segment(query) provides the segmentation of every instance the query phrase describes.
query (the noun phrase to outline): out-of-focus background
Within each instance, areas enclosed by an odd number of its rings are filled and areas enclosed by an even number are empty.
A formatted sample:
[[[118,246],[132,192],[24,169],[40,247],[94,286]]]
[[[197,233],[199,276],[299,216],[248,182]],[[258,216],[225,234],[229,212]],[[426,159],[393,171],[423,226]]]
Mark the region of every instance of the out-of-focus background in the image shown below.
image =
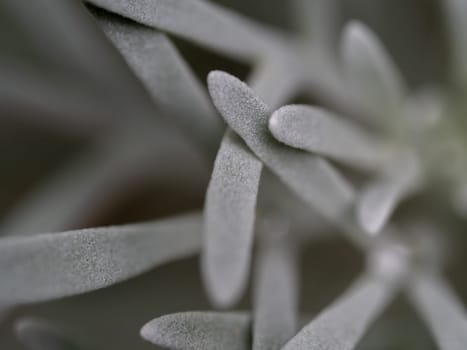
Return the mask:
[[[82,28],[82,32],[60,32],[60,18],[54,15],[53,1],[10,0],[24,2],[25,12],[12,12],[7,0],[0,2],[0,221],[31,192],[101,139],[108,137],[106,125],[110,118],[132,118],[131,112],[110,107],[118,98],[67,61],[67,57],[57,51],[56,42],[66,40],[80,52],[80,35],[94,35],[97,25],[89,18],[89,28]],[[19,307],[0,324],[0,349],[23,349],[14,337],[12,327],[14,320],[23,315],[43,317],[71,329],[92,349],[155,349],[139,337],[139,329],[144,323],[157,316],[180,311],[211,309],[202,287],[197,258],[190,258],[166,265],[143,275],[112,287],[78,296]],[[442,86],[446,84],[448,55],[444,20],[438,0],[340,0],[340,26],[352,19],[360,19],[379,35],[412,88],[427,85]],[[196,172],[195,176],[181,166],[176,181],[152,183],[149,179],[133,184],[129,181],[121,183],[118,195],[103,202],[75,228],[125,223],[158,218],[192,209],[202,208],[209,172]],[[301,310],[305,321],[313,316],[338,295],[362,269],[363,259],[341,235],[312,244],[305,249],[302,264]],[[435,349],[432,339],[414,311],[401,295],[371,328],[360,344],[359,349]],[[38,80],[63,79],[74,93],[83,95],[83,99],[101,98],[110,108],[82,114],[70,103],[70,115],[63,116],[48,108],[49,103],[25,103],[28,99],[12,98],[8,89],[21,80],[28,81],[32,71],[37,71]],[[299,32],[290,1],[270,0],[217,0],[219,4],[255,20],[291,32]],[[221,68],[244,79],[251,68],[239,62],[202,49],[179,38],[172,38],[175,45],[203,83],[208,71]],[[447,234],[461,236],[466,223],[451,215],[437,192],[405,203],[396,215],[403,215],[405,211],[417,211],[420,203],[424,202],[424,212],[446,210]],[[447,275],[464,303],[467,304],[467,287],[465,272],[467,254],[458,254],[447,267]],[[190,156],[178,151],[174,154],[170,145],[165,150],[168,158],[179,157],[182,164]],[[248,295],[237,308],[249,309],[251,305]],[[109,55],[116,54],[110,45],[102,50]],[[126,70],[125,64],[116,64],[115,69]],[[133,87],[119,87],[121,92]],[[75,127],[62,127],[75,122]],[[81,52],[92,57],[95,53]],[[8,283],[0,277],[0,283]],[[80,118],[87,118],[84,124]]]

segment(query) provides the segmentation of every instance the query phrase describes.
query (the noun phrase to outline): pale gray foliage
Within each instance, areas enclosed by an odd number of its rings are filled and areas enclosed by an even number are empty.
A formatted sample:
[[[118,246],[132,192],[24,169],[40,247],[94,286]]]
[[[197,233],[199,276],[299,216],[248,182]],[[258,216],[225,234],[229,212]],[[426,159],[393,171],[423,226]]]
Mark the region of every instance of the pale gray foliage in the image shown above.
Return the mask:
[[[238,300],[242,293],[247,281],[250,262],[250,252],[252,247],[256,202],[262,165],[260,161],[252,154],[241,139],[231,131],[227,131],[221,144],[215,163],[211,179],[207,190],[204,213],[204,246],[202,258],[203,274],[207,289],[211,297],[218,305],[226,306]]]
[[[235,302],[241,295],[245,287],[249,269],[250,254],[253,238],[253,229],[258,189],[262,171],[262,163],[256,157],[228,127],[218,151],[206,197],[205,208],[205,248],[202,253],[203,274],[208,291],[212,300],[218,305],[227,306]],[[250,77],[251,83],[261,96],[275,106],[290,98],[299,86],[295,78],[295,74],[285,74],[284,68],[290,73],[290,56],[272,60],[268,58],[256,69],[254,75]],[[271,82],[285,75],[289,77],[284,83],[282,89],[275,89]]]
[[[412,302],[431,330],[440,349],[441,350],[459,350],[464,349],[467,343],[467,318],[464,306],[441,276],[424,274],[414,279],[413,283],[410,284],[409,293]]]
[[[17,337],[26,348],[30,350],[85,350],[88,349],[84,347],[65,331],[50,322],[41,319],[31,318],[22,318],[15,323],[15,330]]]
[[[300,61],[296,53],[292,47],[284,47],[284,52],[275,53],[272,57],[265,55],[257,66],[248,80],[250,88],[271,108],[277,108],[291,99],[304,88],[307,68],[303,66],[303,62]],[[276,81],[281,81],[281,88],[277,89],[275,85]]]
[[[196,253],[200,249],[201,239],[201,216],[195,213],[166,219],[149,223],[79,230],[60,233],[47,233],[24,237],[6,237],[0,239],[0,261],[1,275],[9,282],[0,284],[0,299],[3,304],[16,304],[46,300],[87,292],[111,285],[142,273],[158,265]]]
[[[271,213],[275,213],[280,217],[280,221],[284,220],[289,226],[289,230],[291,235],[291,239],[314,239],[319,240],[323,238],[329,238],[333,233],[329,230],[330,226],[317,212],[311,209],[294,193],[275,176],[268,168],[263,170],[260,185],[257,211],[260,217],[267,216],[271,216]],[[281,199],[279,202],[277,198]]]
[[[22,24],[22,28],[28,44],[33,46],[49,62],[53,62],[61,68],[66,61],[68,69],[72,67],[77,69],[88,77],[96,81],[105,81],[109,83],[115,82],[117,77],[114,73],[120,71],[118,77],[122,75],[114,55],[110,47],[104,45],[94,23],[83,7],[80,1],[46,0],[38,0],[33,3],[29,4],[12,0],[6,0],[1,4]],[[70,40],[67,33],[74,32],[80,33]],[[42,45],[43,41],[47,41],[50,46]]]
[[[253,152],[281,179],[300,197],[326,218],[342,226],[358,244],[366,244],[368,238],[356,229],[356,224],[348,223],[342,224],[355,197],[354,189],[326,160],[304,152],[285,147],[273,139],[268,130],[268,122],[271,113],[269,109],[243,82],[228,74],[221,72],[211,72],[208,78],[209,89],[215,105],[230,127],[242,137]]]
[[[136,2],[129,0],[89,0],[88,2],[112,12],[117,13],[138,22],[184,38],[201,45],[241,60],[251,61],[256,59],[266,51],[275,50],[279,42],[276,37],[259,25],[246,19],[239,15],[225,10],[221,7],[202,0],[193,1],[187,0],[143,0]]]
[[[391,299],[393,290],[393,286],[383,279],[376,277],[364,276],[351,286],[349,290],[331,305],[323,311],[284,346],[283,350],[321,349],[326,350],[336,349],[343,350],[352,350],[360,339],[368,327]]]
[[[279,108],[271,116],[269,123],[269,129],[276,139],[292,147],[301,149],[344,162],[350,166],[355,166],[370,170],[379,170],[387,161],[391,159],[389,151],[384,143],[363,128],[356,125],[342,117],[335,116],[330,112],[320,108],[302,105],[291,105]]]
[[[147,98],[140,87],[107,41],[81,3],[73,0],[39,0],[30,6],[17,1],[7,0],[4,5],[17,20],[25,23],[27,43],[34,46],[40,57],[49,62],[41,65],[33,71],[28,65],[28,58],[23,58],[17,62],[13,60],[2,61],[2,70],[21,70],[17,80],[12,78],[7,80],[15,84],[0,84],[2,92],[6,93],[4,102],[17,104],[23,102],[43,112],[39,116],[46,121],[51,111],[57,114],[54,119],[55,123],[47,126],[52,127],[60,126],[62,131],[75,133],[78,131],[85,134],[112,121],[120,120],[123,112],[137,114],[137,119],[153,110],[153,106],[148,106]],[[79,33],[72,41],[66,34],[71,32]],[[43,47],[42,42],[46,42],[50,45]],[[74,80],[75,84],[69,84],[70,79]],[[59,116],[67,117],[62,120]],[[113,98],[118,95],[118,99]]]
[[[344,69],[350,84],[349,87],[362,104],[366,106],[374,118],[375,122],[384,127],[391,126],[399,122],[398,114],[400,114],[401,103],[405,97],[405,85],[395,65],[378,39],[369,28],[359,22],[355,21],[350,23],[345,27],[342,38],[342,54]]]
[[[295,17],[305,38],[292,38],[205,0],[90,0],[86,1],[111,13],[91,8],[105,33],[125,60],[116,54],[84,10],[81,1],[39,0],[32,5],[7,0],[7,7],[27,26],[26,37],[52,66],[67,62],[81,76],[73,87],[57,69],[29,70],[29,65],[7,59],[0,62],[1,75],[12,84],[0,83],[0,102],[51,111],[64,118],[49,119],[50,126],[82,134],[105,129],[107,138],[96,143],[90,152],[29,197],[7,216],[1,231],[10,237],[0,238],[0,268],[4,282],[0,287],[0,305],[3,312],[18,304],[48,300],[104,288],[140,274],[160,264],[193,255],[201,249],[202,274],[211,300],[218,306],[232,306],[246,290],[255,236],[255,222],[260,234],[254,279],[253,321],[248,313],[186,312],[159,317],[142,327],[141,336],[153,344],[174,349],[276,349],[286,344],[283,349],[352,349],[399,288],[408,288],[412,300],[442,349],[459,350],[467,344],[467,319],[462,305],[441,277],[427,275],[411,265],[421,264],[438,267],[439,261],[421,255],[422,248],[388,222],[401,201],[425,186],[427,168],[423,169],[423,142],[434,128],[442,128],[441,115],[457,108],[456,104],[444,109],[444,95],[428,96],[426,105],[409,92],[403,77],[375,34],[360,22],[349,23],[341,38],[341,68],[332,49],[338,18],[335,0],[294,1]],[[215,70],[208,77],[209,90],[215,106],[229,126],[218,150],[203,212],[146,223],[54,233],[69,227],[77,227],[100,208],[118,198],[129,182],[134,185],[152,179],[151,183],[200,188],[207,177],[205,159],[216,152],[222,127],[205,91],[171,41],[170,34],[254,67],[247,85],[232,76]],[[369,257],[366,272],[351,288],[296,335],[298,282],[296,244],[333,235],[304,203],[345,232]],[[444,2],[453,53],[454,80],[460,85],[465,85],[464,1],[449,0]],[[20,338],[34,349],[39,345],[49,349],[68,347],[65,335],[43,322],[23,321],[17,328]],[[342,112],[364,116],[385,138],[317,107],[293,106],[280,107],[300,93],[312,94]],[[358,193],[330,161],[335,161],[377,173]],[[462,166],[448,179],[464,184]],[[437,150],[458,140],[450,134]],[[458,157],[464,155],[462,142],[455,144]],[[387,140],[401,146],[387,151]],[[37,43],[50,40],[54,44],[46,47]],[[69,33],[81,33],[69,41]],[[296,229],[307,231],[297,236]],[[312,9],[311,21],[306,15]]]
[[[84,83],[68,84],[68,79],[61,76],[54,72],[39,71],[24,63],[7,61],[0,61],[0,74],[2,78],[0,85],[0,101],[11,106],[25,106],[41,112],[49,111],[40,120],[32,121],[48,128],[80,135],[97,128],[105,122],[101,118],[96,118],[95,115],[109,116],[107,105],[99,96],[99,91],[94,87]],[[29,116],[19,115],[27,122],[32,122]],[[2,114],[1,119],[8,118],[8,115]]]
[[[255,286],[253,337],[253,350],[279,349],[293,336],[296,330],[298,320],[298,290],[297,251],[296,242],[291,238],[287,221],[279,215],[277,217],[267,216],[259,224],[262,236],[256,263]]]
[[[357,204],[357,217],[362,228],[367,232],[373,235],[381,231],[400,202],[412,194],[421,187],[421,172],[419,163],[417,158],[409,154],[403,154],[402,158],[388,163],[392,167],[387,170],[381,175],[374,180],[370,181],[361,191]]]
[[[298,26],[300,30],[312,44],[320,47],[324,49],[332,49],[332,45],[337,34],[339,16],[338,3],[336,0],[292,0],[292,10]]]
[[[167,148],[170,147],[171,152],[191,166],[190,182],[186,185],[196,186],[196,183],[201,184],[206,172],[201,156],[185,142],[171,133],[170,130],[144,129],[138,127],[131,129],[120,130],[110,134],[78,159],[67,166],[52,179],[35,190],[5,217],[0,231],[5,235],[19,235],[67,230],[80,226],[102,204],[117,199],[119,192],[126,191],[125,184],[130,183],[134,186],[151,178],[154,183],[166,184],[174,183],[186,174],[179,172],[180,164],[176,158],[167,157]]]
[[[451,58],[451,74],[453,80],[465,87],[467,80],[467,66],[466,62],[467,56],[467,40],[465,34],[467,29],[467,25],[465,21],[465,17],[467,13],[467,2],[460,0],[445,0],[441,2],[446,19],[445,24],[449,33],[448,40],[452,53]]]
[[[149,28],[129,23],[107,16],[99,19],[103,30],[111,40],[138,77],[143,83],[159,109],[170,117],[186,136],[193,139],[209,153],[213,153],[221,135],[221,123],[214,110],[205,91],[202,87],[168,38],[163,34]],[[180,98],[173,99],[174,95]]]
[[[244,313],[189,312],[181,313],[166,315],[155,319],[145,324],[141,331],[141,336],[148,341],[154,344],[176,350],[215,350],[219,349],[232,350],[250,350],[249,341],[251,320],[249,315]]]

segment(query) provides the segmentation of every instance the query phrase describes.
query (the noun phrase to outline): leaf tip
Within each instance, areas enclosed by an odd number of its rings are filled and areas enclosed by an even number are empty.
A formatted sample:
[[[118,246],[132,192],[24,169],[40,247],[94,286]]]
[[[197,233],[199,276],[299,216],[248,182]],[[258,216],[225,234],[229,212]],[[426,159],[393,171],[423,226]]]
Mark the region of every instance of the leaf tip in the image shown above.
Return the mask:
[[[353,20],[348,23],[345,26],[342,33],[341,48],[344,59],[349,59],[349,56],[364,46],[367,46],[367,42],[372,41],[372,36],[371,31],[366,25],[361,22],[356,20]]]
[[[155,334],[154,329],[154,321],[150,321],[144,325],[143,326],[140,330],[140,336],[145,340],[151,342],[154,337]]]

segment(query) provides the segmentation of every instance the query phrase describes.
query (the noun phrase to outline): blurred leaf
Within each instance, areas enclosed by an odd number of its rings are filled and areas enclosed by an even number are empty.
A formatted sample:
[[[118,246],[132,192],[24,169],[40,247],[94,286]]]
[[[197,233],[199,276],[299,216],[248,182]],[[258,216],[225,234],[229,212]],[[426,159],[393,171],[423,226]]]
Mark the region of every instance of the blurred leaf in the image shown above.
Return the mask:
[[[21,343],[29,350],[83,350],[86,348],[83,347],[64,331],[58,327],[46,321],[32,318],[23,318],[16,322],[15,329],[16,334]]]
[[[390,301],[393,295],[392,288],[387,282],[382,279],[367,277],[366,276],[361,278],[351,286],[349,290],[332,304],[326,308],[322,312],[283,347],[283,350],[327,349],[352,350],[371,323]]]
[[[459,299],[455,295],[447,283],[440,277],[435,275],[431,276],[425,275],[415,279],[410,285],[409,294],[413,303],[433,334],[436,342],[441,350],[460,350],[464,349],[467,343],[467,316],[464,307]]]

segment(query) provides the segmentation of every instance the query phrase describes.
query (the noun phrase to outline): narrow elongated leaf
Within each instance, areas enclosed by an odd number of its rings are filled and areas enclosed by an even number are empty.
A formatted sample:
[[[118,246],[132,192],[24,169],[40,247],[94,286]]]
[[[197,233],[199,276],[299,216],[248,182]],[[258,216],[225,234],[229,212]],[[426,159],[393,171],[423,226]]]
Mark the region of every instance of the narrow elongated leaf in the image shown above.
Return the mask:
[[[467,217],[467,183],[463,182],[459,182],[461,183],[456,184],[452,192],[452,205],[454,208],[457,214],[463,217]]]
[[[323,311],[283,347],[283,350],[324,349],[329,349],[350,350],[354,349],[359,340],[372,322],[384,308],[388,303],[393,295],[393,287],[380,278],[363,277],[353,284],[349,290],[332,304]]]
[[[399,187],[393,183],[382,180],[373,183],[364,189],[358,203],[357,210],[358,219],[363,229],[367,232],[374,235],[378,233],[382,229],[397,205],[400,195]]]
[[[427,132],[431,131],[435,128],[441,126],[441,122],[446,116],[445,105],[442,94],[437,89],[425,88],[412,93],[405,101],[403,106],[404,118],[408,121],[407,132],[411,135],[417,134],[425,136]]]
[[[334,0],[292,0],[292,12],[299,28],[303,34],[305,34],[313,47],[331,49],[337,36],[336,34],[339,22],[338,3]]]
[[[315,239],[328,238],[336,231],[329,228],[329,223],[307,205],[281,181],[267,168],[263,169],[259,191],[259,195],[257,211],[262,217],[263,215],[270,216],[272,212],[277,213],[290,227],[291,234],[294,240],[301,236],[305,239]]]
[[[363,229],[370,234],[376,234],[382,229],[401,200],[413,193],[421,184],[420,171],[418,160],[412,157],[409,157],[394,164],[395,168],[391,170],[391,174],[385,174],[365,187],[362,192],[358,201],[357,210],[358,221]]]
[[[253,237],[256,201],[262,166],[261,162],[250,152],[241,139],[228,129],[223,140],[216,159],[211,179],[208,188],[206,197],[204,219],[204,230],[205,234],[202,261],[203,274],[208,292],[215,303],[221,306],[227,306],[236,301],[241,295],[247,281]]]
[[[234,13],[228,11],[217,5],[201,0],[194,1],[188,0],[147,0],[135,2],[131,0],[88,0],[90,3],[138,22],[184,38],[206,47],[228,55],[234,58],[250,61],[262,56],[265,51],[276,50],[279,44],[276,39],[262,27]]]
[[[64,331],[51,323],[43,320],[31,318],[24,318],[15,323],[15,328],[16,336],[25,347],[30,350],[84,350],[85,348]]]
[[[301,198],[328,219],[340,225],[359,245],[368,243],[368,237],[362,234],[358,229],[355,222],[342,223],[355,197],[354,191],[350,184],[326,161],[310,154],[281,145],[270,134],[268,128],[268,122],[270,114],[269,108],[242,82],[236,78],[224,72],[216,71],[210,73],[208,77],[209,90],[215,105],[230,127],[243,138],[251,150],[285,183]]]
[[[248,80],[252,90],[271,108],[278,108],[292,98],[304,87],[304,73],[303,62],[299,60],[296,54],[288,52],[279,52],[270,57],[267,57],[261,62],[257,66]],[[276,85],[280,83],[280,88]]]
[[[308,106],[292,105],[282,107],[274,112],[269,121],[269,129],[276,139],[290,146],[312,152],[344,162],[352,166],[359,166],[365,169],[374,170],[380,170],[382,165],[386,163],[390,155],[381,141],[361,128],[320,108]]]
[[[451,77],[455,82],[459,83],[465,87],[467,83],[467,39],[465,35],[467,31],[467,23],[464,21],[467,14],[467,3],[462,0],[447,0],[440,2],[444,10],[445,20],[443,21],[446,25],[449,34],[448,38],[450,47],[451,69]]]
[[[350,87],[361,101],[377,119],[375,121],[384,126],[390,125],[396,121],[398,116],[406,88],[400,74],[391,59],[378,39],[372,31],[363,24],[357,21],[353,21],[345,27],[342,39],[342,54],[344,63],[344,67],[349,79]]]
[[[140,331],[142,337],[153,344],[168,348],[175,350],[187,350],[192,349],[215,350],[219,349],[232,350],[249,350],[250,346],[249,342],[251,321],[249,315],[244,313],[189,312],[161,316],[147,323]]]
[[[0,239],[0,263],[1,275],[4,281],[0,286],[0,300],[4,303],[15,304],[40,301],[83,293],[105,287],[138,275],[158,265],[193,254],[200,248],[201,216],[196,213],[166,219],[149,223],[79,230],[60,233],[48,233],[25,237],[8,237]]]
[[[23,98],[19,102],[33,103],[32,107],[38,107],[46,113],[40,114],[48,116],[50,112],[57,116],[55,122],[65,131],[89,131],[90,127],[117,120],[131,113],[135,118],[154,113],[154,106],[150,104],[142,88],[125,67],[124,63],[115,52],[81,3],[71,0],[39,0],[30,5],[12,0],[6,0],[5,5],[8,13],[20,23],[24,23],[22,29],[27,39],[23,45],[36,51],[41,58],[38,63],[33,54],[22,57],[10,57],[19,66],[23,61],[30,62],[35,66],[26,72],[11,70],[11,66],[2,67],[8,74],[1,74],[9,84],[6,84],[7,92],[14,92],[17,97]],[[74,33],[74,39],[69,41],[69,33]],[[78,130],[77,126],[88,127],[83,130]]]
[[[335,61],[328,51],[321,48],[316,49],[315,42],[309,50],[306,42],[299,43],[291,41],[283,45],[279,50],[275,50],[271,55],[265,54],[257,64],[252,74],[247,80],[248,84],[261,100],[273,110],[289,102],[300,93],[308,94],[313,99],[318,97],[344,110],[361,110],[362,108],[349,98],[348,92],[343,84],[340,75],[336,73],[338,69]],[[319,5],[322,9],[327,6],[323,4],[323,6]],[[334,0],[328,0],[327,4]]]
[[[108,83],[115,82],[115,76],[111,74],[117,72],[121,66],[115,66],[110,46],[103,45],[103,36],[99,34],[91,19],[80,2],[67,0],[38,0],[31,4],[10,0],[2,1],[2,6],[11,17],[15,19],[15,23],[21,24],[21,32],[26,41],[25,45],[33,48],[37,55],[43,59],[49,64],[55,64],[58,71],[65,70],[78,72],[90,79],[104,81]],[[73,40],[69,40],[68,33],[75,33]],[[23,57],[24,60],[30,57]]]
[[[268,222],[263,223],[262,228],[264,236],[261,242],[255,277],[255,308],[253,332],[253,350],[272,350],[279,349],[295,334],[298,320],[297,312],[298,306],[298,277],[296,267],[295,247],[291,243],[285,232],[278,232],[287,226],[270,217]]]
[[[150,28],[144,27],[109,15],[100,17],[100,23],[104,31],[118,49],[138,77],[143,83],[158,107],[174,121],[184,132],[187,136],[192,138],[208,152],[213,153],[219,142],[222,130],[221,122],[210,102],[206,92],[171,42],[165,35]]]
[[[410,286],[409,293],[412,302],[416,307],[418,311],[427,324],[434,336],[436,342],[441,350],[464,350],[467,343],[467,315],[464,307],[461,302],[455,295],[451,289],[441,277],[436,275],[432,276],[427,275],[416,278]]]
[[[204,186],[204,179],[207,175],[207,168],[199,154],[170,129],[163,129],[135,127],[108,133],[108,137],[93,147],[79,159],[73,161],[48,182],[34,191],[9,213],[2,224],[1,231],[4,235],[30,234],[41,232],[53,232],[67,230],[79,227],[102,206],[116,200],[131,186],[136,186],[150,179],[152,183],[167,185],[174,184],[186,186]],[[186,165],[190,170],[190,175],[182,170]],[[169,149],[173,157],[166,157]],[[184,159],[185,164],[181,167],[180,159]]]
[[[9,106],[13,111],[17,108],[22,109],[28,108],[36,110],[42,117],[36,121],[25,113],[14,113],[15,118],[23,118],[28,122],[69,133],[86,134],[103,125],[110,116],[111,110],[103,99],[103,95],[93,86],[82,81],[76,81],[71,85],[69,80],[53,72],[40,71],[28,65],[10,61],[2,60],[0,64],[0,103],[2,107]],[[9,113],[0,113],[0,119],[11,118]]]
[[[211,298],[218,306],[229,306],[239,299],[245,287],[249,270],[256,204],[259,183],[262,171],[262,163],[228,127],[218,153],[210,183],[208,188],[205,207],[205,247],[202,254],[202,265],[204,279]],[[281,89],[275,89],[271,87],[271,83],[286,73],[283,69],[288,66],[287,58],[280,60],[268,61],[250,78],[253,85],[262,96],[275,105],[279,105],[292,95],[297,86],[292,79],[288,80],[289,85]],[[280,90],[285,93],[276,93]]]

